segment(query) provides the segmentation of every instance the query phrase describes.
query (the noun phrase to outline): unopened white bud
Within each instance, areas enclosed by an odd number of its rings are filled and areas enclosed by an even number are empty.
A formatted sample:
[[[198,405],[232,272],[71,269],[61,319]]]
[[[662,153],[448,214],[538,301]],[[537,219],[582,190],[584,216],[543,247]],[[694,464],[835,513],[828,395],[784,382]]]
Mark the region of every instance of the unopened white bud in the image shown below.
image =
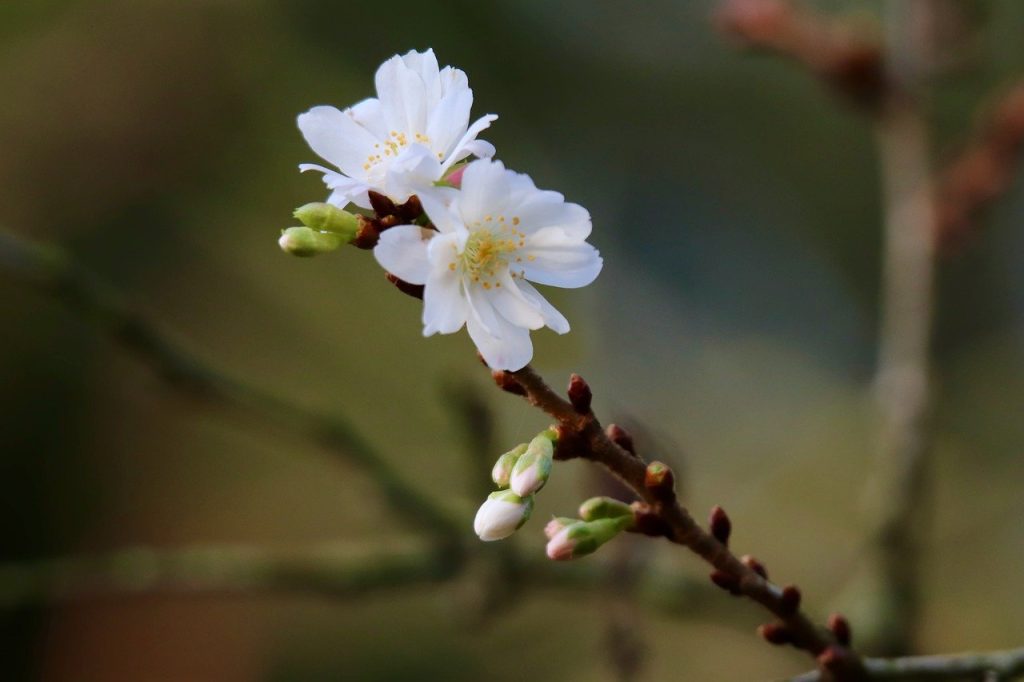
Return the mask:
[[[537,492],[545,485],[550,475],[553,463],[553,452],[554,448],[550,431],[546,431],[530,441],[526,450],[516,462],[510,478],[510,487],[517,494],[521,496],[529,495]]]
[[[533,510],[534,500],[532,496],[523,498],[508,490],[501,490],[491,494],[478,510],[474,522],[474,530],[481,540],[488,541],[499,540],[509,536],[525,523]]]
[[[500,488],[505,488],[509,486],[510,478],[514,467],[517,461],[527,449],[528,445],[524,443],[505,453],[499,457],[494,466],[491,473],[493,482]]]

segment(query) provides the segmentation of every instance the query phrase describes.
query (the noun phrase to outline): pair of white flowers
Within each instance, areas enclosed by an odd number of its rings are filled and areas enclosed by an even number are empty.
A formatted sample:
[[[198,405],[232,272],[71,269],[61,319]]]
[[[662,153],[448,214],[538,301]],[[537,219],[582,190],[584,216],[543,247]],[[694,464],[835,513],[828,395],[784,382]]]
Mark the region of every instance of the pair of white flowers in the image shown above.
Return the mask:
[[[342,111],[330,106],[317,106],[297,118],[300,129],[313,151],[339,170],[304,163],[300,169],[321,171],[331,193],[328,202],[343,209],[350,204],[370,209],[368,192],[375,191],[400,204],[417,195],[435,230],[411,224],[385,229],[373,253],[384,268],[407,283],[424,285],[423,334],[453,333],[465,326],[486,362],[494,369],[517,370],[529,363],[533,352],[529,331],[546,326],[561,334],[569,332],[569,323],[529,282],[568,288],[582,287],[594,281],[603,263],[596,249],[585,241],[591,232],[590,214],[581,206],[566,202],[560,193],[538,189],[527,175],[507,170],[500,162],[491,160],[495,147],[476,137],[498,117],[489,114],[469,124],[473,95],[464,72],[448,66],[440,70],[432,50],[391,57],[378,69],[375,80],[377,95]],[[472,156],[479,157],[467,165],[455,165]]]

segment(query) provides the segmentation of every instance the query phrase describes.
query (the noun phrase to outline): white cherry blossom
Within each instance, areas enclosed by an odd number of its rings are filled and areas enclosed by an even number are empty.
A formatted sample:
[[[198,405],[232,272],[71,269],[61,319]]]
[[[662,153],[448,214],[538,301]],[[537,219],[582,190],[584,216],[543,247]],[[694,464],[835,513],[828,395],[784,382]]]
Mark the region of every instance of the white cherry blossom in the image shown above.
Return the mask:
[[[498,117],[489,114],[469,124],[473,95],[464,72],[449,66],[439,69],[433,50],[392,56],[380,66],[375,77],[377,97],[364,100],[343,111],[331,106],[317,106],[298,116],[298,126],[313,151],[339,170],[334,170],[315,164],[302,164],[299,169],[320,171],[331,193],[328,202],[343,208],[350,203],[369,209],[368,190],[376,191],[399,203],[443,177],[455,163],[470,156],[489,157],[495,153],[492,145],[475,137]]]
[[[510,171],[497,161],[477,160],[465,167],[460,190],[439,187],[418,195],[437,232],[410,225],[397,226],[384,231],[374,253],[381,266],[408,283],[425,285],[423,315],[424,335],[457,332],[464,324],[488,365],[494,369],[519,370],[529,362],[534,352],[528,331],[546,326],[563,335],[570,330],[567,320],[529,282],[567,288],[583,287],[595,280],[603,265],[598,251],[585,241],[591,231],[590,213],[579,205],[565,202],[561,193],[539,190],[528,176]]]

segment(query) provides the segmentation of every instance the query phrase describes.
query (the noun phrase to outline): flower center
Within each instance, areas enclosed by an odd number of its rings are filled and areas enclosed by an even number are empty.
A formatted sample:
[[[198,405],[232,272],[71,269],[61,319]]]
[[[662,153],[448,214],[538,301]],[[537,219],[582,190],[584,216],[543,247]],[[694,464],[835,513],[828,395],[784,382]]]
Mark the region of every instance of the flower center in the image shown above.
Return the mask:
[[[471,281],[479,283],[486,289],[502,286],[495,279],[507,269],[513,254],[524,245],[524,234],[502,220],[496,224],[478,227],[471,232],[459,257],[461,268]]]

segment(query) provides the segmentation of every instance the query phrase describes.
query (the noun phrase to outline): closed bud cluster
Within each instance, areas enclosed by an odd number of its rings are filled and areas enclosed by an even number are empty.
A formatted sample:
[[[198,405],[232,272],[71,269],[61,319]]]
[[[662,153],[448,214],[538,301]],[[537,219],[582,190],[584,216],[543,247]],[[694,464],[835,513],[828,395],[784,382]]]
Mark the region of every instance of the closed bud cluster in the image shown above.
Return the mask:
[[[293,212],[295,216],[303,225],[284,229],[278,243],[282,250],[292,255],[303,257],[309,257],[333,251],[354,239],[358,230],[358,222],[356,216],[326,203],[309,203],[298,208]]]
[[[553,431],[548,430],[538,435],[530,442],[525,451],[516,461],[511,474],[509,485],[513,491],[522,496],[536,493],[545,485],[549,477],[553,464],[554,442],[556,436]]]
[[[533,510],[534,500],[532,496],[523,498],[508,490],[501,490],[491,494],[478,510],[474,522],[474,529],[481,540],[488,541],[499,540],[509,536],[526,522]]]
[[[541,433],[528,443],[518,445],[498,458],[491,470],[492,480],[499,490],[491,494],[478,511],[474,524],[477,535],[484,541],[498,540],[509,536],[528,519],[534,504],[534,494],[542,488],[549,478],[553,462],[554,440],[558,439],[556,433],[549,429]]]

